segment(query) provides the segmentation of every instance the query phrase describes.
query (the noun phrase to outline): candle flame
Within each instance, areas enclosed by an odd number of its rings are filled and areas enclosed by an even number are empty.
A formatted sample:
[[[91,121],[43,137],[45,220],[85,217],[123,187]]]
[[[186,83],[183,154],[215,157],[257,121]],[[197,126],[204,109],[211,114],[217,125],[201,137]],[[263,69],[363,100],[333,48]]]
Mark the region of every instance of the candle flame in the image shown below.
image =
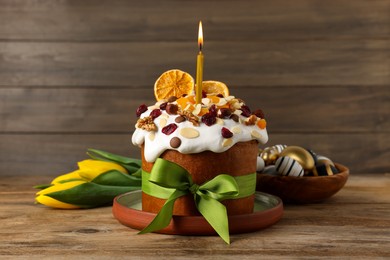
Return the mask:
[[[202,23],[200,20],[199,24],[198,39],[199,50],[202,51],[203,45],[203,34]]]

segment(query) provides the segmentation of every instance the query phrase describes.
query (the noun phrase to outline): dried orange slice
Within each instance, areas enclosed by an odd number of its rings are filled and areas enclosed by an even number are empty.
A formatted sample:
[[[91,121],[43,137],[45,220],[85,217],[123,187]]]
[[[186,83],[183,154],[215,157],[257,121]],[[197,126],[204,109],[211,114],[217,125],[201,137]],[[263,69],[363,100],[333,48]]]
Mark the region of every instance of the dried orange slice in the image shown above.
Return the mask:
[[[194,80],[191,75],[186,72],[176,69],[172,69],[174,70],[169,70],[163,73],[156,81],[154,87],[154,93],[157,100],[158,101],[162,100],[167,99],[172,96],[179,98],[184,94],[188,95],[192,93],[194,88]]]
[[[208,94],[221,94],[225,97],[229,96],[229,91],[228,87],[224,83],[217,81],[203,81],[202,84],[202,90],[204,91]]]

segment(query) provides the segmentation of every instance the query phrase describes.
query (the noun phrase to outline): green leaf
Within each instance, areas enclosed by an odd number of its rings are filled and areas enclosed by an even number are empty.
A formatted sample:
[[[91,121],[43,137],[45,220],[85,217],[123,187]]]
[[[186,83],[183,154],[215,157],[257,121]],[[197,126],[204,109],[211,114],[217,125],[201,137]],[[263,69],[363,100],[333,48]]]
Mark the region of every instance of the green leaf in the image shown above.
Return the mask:
[[[103,185],[118,186],[137,186],[141,187],[142,179],[139,177],[134,176],[126,174],[123,173],[117,170],[111,170],[101,174],[92,180],[91,182]]]
[[[112,162],[120,164],[123,167],[130,173],[128,174],[132,174],[136,172],[141,168],[142,162],[141,160],[122,156],[114,154],[100,150],[94,149],[88,149],[87,153],[91,158],[96,160]]]
[[[66,203],[79,206],[83,208],[90,208],[102,206],[111,205],[115,197],[121,194],[132,191],[140,189],[139,187],[110,186],[106,185],[101,185],[91,182],[87,182],[69,189],[55,192],[47,194],[45,195],[60,201]]]

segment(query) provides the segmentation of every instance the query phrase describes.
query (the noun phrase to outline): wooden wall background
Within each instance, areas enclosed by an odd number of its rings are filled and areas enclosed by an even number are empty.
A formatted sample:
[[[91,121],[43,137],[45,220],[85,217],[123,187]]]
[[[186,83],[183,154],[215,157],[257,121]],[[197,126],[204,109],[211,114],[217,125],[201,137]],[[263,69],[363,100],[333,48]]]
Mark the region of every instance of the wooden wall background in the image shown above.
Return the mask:
[[[131,136],[135,120],[134,112],[140,103],[154,103],[153,83],[161,73],[172,68],[180,68],[194,75],[197,49],[197,25],[199,20],[203,20],[205,39],[205,78],[226,82],[232,93],[246,100],[251,107],[261,107],[266,113],[270,138],[269,145],[280,143],[301,145],[312,149],[350,167],[353,174],[367,172],[390,172],[390,0],[351,0],[239,1],[227,0],[213,1],[147,0],[143,1],[63,0],[0,0],[0,175],[60,174],[75,169],[75,163],[84,158],[86,149],[92,147],[139,158],[138,149],[131,145]]]

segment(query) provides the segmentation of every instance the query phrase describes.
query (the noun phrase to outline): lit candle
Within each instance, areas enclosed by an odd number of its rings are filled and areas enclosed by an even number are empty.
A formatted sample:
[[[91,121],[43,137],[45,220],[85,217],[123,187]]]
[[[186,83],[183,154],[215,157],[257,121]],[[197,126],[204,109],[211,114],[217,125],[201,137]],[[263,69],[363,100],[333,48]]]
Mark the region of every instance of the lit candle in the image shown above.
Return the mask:
[[[200,20],[199,24],[198,39],[199,52],[197,56],[197,62],[196,81],[196,102],[197,104],[201,104],[202,96],[202,91],[203,71],[203,67],[204,57],[202,52],[203,44],[203,36],[202,23]]]

